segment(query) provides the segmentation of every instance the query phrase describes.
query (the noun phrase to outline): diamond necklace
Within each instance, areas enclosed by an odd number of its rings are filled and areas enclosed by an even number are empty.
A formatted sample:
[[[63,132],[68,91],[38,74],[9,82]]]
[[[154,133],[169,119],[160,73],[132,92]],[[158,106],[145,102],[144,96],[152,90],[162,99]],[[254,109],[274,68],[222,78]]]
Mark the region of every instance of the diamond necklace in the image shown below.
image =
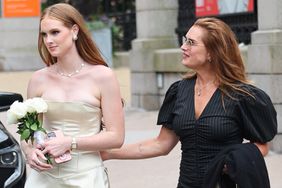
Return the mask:
[[[62,76],[69,77],[69,78],[79,73],[85,65],[84,63],[81,63],[79,68],[74,71],[70,73],[66,74],[60,71],[59,72],[58,65],[56,67],[56,71],[58,74]]]
[[[200,84],[198,84],[197,88],[196,89],[197,96],[201,96],[202,92],[203,89],[207,87],[212,83],[214,83],[214,80],[211,80],[213,81],[209,81],[206,85],[205,84],[202,88]],[[200,83],[198,82],[197,80],[197,83]]]

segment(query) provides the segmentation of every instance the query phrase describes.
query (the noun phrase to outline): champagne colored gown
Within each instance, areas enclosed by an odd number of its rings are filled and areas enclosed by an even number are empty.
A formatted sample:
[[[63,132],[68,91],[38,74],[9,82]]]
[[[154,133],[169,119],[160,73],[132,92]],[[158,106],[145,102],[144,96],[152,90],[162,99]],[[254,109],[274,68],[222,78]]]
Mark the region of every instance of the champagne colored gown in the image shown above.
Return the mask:
[[[25,184],[25,188],[99,188],[110,188],[107,173],[100,156],[99,152],[75,150],[71,152],[72,160],[61,164],[57,164],[53,161],[53,168],[47,171],[39,172],[32,169]],[[44,114],[43,121],[43,125],[47,132],[57,130],[61,130],[65,136],[71,136],[78,137],[89,136],[97,134],[100,132],[101,118],[102,118],[101,109],[97,107],[81,102],[62,102],[46,101],[48,105],[48,111]]]

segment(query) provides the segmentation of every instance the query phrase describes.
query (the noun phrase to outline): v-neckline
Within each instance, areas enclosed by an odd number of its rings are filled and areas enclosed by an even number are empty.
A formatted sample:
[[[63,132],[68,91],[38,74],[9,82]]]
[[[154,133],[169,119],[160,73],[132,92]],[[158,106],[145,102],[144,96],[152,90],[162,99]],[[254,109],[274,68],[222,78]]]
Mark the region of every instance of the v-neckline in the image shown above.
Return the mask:
[[[192,95],[193,95],[192,99],[193,98],[192,102],[193,104],[192,103],[193,107],[193,119],[194,117],[195,121],[200,120],[207,110],[207,109],[212,101],[213,101],[215,96],[219,89],[220,88],[216,88],[216,89],[213,93],[211,97],[208,101],[207,103],[200,114],[199,115],[197,119],[196,117],[195,102],[195,87],[196,79],[193,79],[193,84],[192,91],[193,89]]]

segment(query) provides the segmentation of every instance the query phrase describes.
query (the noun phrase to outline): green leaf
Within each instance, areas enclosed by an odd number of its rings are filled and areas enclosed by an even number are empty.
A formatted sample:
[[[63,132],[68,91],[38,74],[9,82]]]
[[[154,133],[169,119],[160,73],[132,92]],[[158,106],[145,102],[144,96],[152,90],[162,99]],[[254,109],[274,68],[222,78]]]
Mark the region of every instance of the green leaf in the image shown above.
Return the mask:
[[[29,128],[30,128],[30,122],[28,121],[26,121],[25,126]]]
[[[37,130],[44,132],[46,135],[47,133],[47,131],[43,128],[41,127]]]
[[[24,123],[20,123],[19,125],[18,123],[18,129],[21,129],[25,127]]]
[[[36,131],[38,128],[37,124],[35,123],[33,123],[30,127],[31,130]]]
[[[30,131],[31,130],[27,129],[26,130],[25,129],[21,135],[20,139],[23,140],[28,139],[30,135]]]
[[[38,121],[39,125],[38,127],[42,127],[42,122],[40,121]]]
[[[45,156],[47,159],[47,164],[51,164],[52,166],[52,162],[51,157],[47,152],[45,155]]]

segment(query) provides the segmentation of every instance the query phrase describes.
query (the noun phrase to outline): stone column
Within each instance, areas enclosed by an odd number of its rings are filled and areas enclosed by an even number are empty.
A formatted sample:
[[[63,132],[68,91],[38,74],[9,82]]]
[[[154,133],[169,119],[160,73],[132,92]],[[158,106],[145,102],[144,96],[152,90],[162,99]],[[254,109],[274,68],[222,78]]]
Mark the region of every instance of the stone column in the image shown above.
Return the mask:
[[[277,111],[278,123],[278,134],[273,140],[271,145],[271,149],[278,152],[282,152],[282,104],[282,84],[282,52],[281,54],[282,46],[282,0],[258,0],[258,31],[252,33],[251,38],[251,44],[248,49],[248,57],[247,70],[251,79],[255,81],[255,85],[261,88],[268,93],[272,100]],[[266,127],[269,125],[265,125]]]
[[[156,74],[154,70],[153,55],[155,50],[160,49],[173,48],[177,48],[177,38],[175,34],[175,29],[177,26],[177,11],[178,5],[177,1],[173,0],[136,0],[136,12],[137,34],[137,38],[132,41],[132,49],[129,55],[130,56],[129,60],[131,71],[131,84],[132,102],[132,106],[149,110],[154,110],[159,108],[159,100]]]

